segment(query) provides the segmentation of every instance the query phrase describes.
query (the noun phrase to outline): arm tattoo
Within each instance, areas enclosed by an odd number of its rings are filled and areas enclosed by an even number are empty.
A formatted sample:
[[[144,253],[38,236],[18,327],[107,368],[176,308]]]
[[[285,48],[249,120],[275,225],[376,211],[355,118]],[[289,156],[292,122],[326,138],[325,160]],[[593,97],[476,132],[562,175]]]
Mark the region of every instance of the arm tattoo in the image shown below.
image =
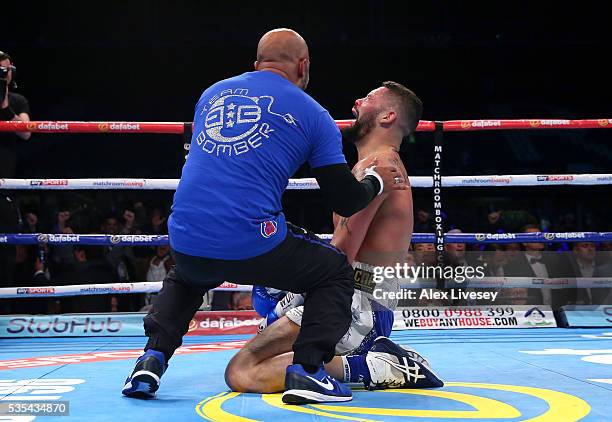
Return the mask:
[[[346,228],[346,229],[350,236],[351,232],[350,229],[348,225],[349,219],[348,217],[341,217],[339,224],[341,228]]]

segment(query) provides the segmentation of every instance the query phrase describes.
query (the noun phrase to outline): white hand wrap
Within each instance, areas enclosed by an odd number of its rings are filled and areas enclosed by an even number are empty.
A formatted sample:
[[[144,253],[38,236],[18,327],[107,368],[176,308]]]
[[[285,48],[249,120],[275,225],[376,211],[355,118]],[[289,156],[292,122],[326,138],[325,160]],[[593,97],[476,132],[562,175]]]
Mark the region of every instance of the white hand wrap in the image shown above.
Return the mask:
[[[367,168],[366,167],[364,174],[366,176],[370,175],[375,177],[379,182],[380,186],[379,193],[378,191],[377,196],[382,194],[384,189],[384,185],[382,177],[376,172],[376,166],[372,166]]]
[[[274,312],[280,317],[285,315],[287,311],[295,307],[303,305],[305,299],[303,295],[287,292],[286,296],[277,303]]]

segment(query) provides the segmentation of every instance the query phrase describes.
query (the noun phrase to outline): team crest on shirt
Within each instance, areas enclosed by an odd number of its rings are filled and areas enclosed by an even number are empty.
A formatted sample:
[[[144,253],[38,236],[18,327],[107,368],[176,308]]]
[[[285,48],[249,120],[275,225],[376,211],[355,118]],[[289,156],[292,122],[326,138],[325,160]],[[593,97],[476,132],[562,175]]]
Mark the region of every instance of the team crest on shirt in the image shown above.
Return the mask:
[[[277,232],[277,222],[272,220],[268,220],[261,223],[260,228],[261,235],[265,238],[269,238]]]
[[[276,98],[269,96],[249,96],[247,89],[225,90],[212,97],[200,112],[200,116],[204,116],[204,127],[196,137],[196,142],[205,152],[216,155],[237,156],[259,147],[270,138],[274,130],[269,126],[272,119],[279,118],[289,125],[297,126],[295,118],[290,113],[280,114],[271,110]]]

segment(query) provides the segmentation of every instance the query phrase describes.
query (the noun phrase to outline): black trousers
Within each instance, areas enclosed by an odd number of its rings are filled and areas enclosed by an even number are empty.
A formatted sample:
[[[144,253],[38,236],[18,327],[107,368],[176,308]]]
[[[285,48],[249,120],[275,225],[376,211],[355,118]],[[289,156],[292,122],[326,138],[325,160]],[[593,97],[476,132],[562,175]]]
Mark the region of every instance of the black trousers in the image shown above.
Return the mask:
[[[351,304],[353,292],[353,271],[344,254],[312,233],[289,223],[287,237],[281,244],[269,252],[253,258],[242,260],[219,260],[192,256],[173,251],[176,264],[163,281],[163,286],[144,321],[145,332],[149,339],[145,349],[154,349],[163,352],[168,359],[182,343],[182,338],[187,332],[189,323],[202,302],[202,297],[207,290],[217,287],[224,281],[251,285],[255,284],[293,292],[306,294],[301,330],[293,347],[295,363],[317,366],[332,359],[336,344],[347,331],[351,320]]]

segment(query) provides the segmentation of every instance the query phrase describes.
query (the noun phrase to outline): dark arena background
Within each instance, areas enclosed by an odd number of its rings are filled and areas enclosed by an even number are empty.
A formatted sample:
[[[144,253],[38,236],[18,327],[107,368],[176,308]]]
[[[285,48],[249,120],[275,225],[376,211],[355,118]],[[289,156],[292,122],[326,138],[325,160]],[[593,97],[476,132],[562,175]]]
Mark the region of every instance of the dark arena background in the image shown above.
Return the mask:
[[[602,2],[484,2],[450,1],[267,2],[139,1],[121,2],[11,2],[0,7],[0,50],[10,55],[18,86],[9,90],[27,98],[31,123],[0,123],[0,421],[65,420],[171,420],[268,421],[284,417],[305,420],[612,421],[612,85],[610,81],[610,19]],[[167,219],[189,144],[195,104],[204,90],[215,82],[252,70],[259,38],[277,26],[294,29],[308,41],[311,64],[308,92],[342,126],[350,126],[354,102],[390,79],[413,90],[425,104],[419,131],[404,140],[400,153],[412,184],[414,232],[405,260],[410,269],[442,265],[455,273],[400,278],[401,292],[415,292],[399,297],[391,340],[422,353],[445,384],[441,389],[398,388],[370,392],[354,384],[352,403],[287,407],[277,394],[232,393],[224,381],[224,369],[231,358],[256,332],[261,318],[252,308],[251,286],[227,282],[206,294],[154,400],[134,400],[121,396],[121,387],[146,341],[142,322],[174,261],[169,252]],[[297,171],[282,198],[286,219],[331,239],[333,214],[305,164]],[[144,130],[143,122],[174,122],[172,134]],[[458,269],[484,267],[483,277],[457,278]],[[354,145],[344,143],[344,153],[351,167],[358,160]],[[468,293],[496,294],[494,300]],[[16,135],[31,130],[28,141]],[[436,186],[436,166],[443,178]]]

